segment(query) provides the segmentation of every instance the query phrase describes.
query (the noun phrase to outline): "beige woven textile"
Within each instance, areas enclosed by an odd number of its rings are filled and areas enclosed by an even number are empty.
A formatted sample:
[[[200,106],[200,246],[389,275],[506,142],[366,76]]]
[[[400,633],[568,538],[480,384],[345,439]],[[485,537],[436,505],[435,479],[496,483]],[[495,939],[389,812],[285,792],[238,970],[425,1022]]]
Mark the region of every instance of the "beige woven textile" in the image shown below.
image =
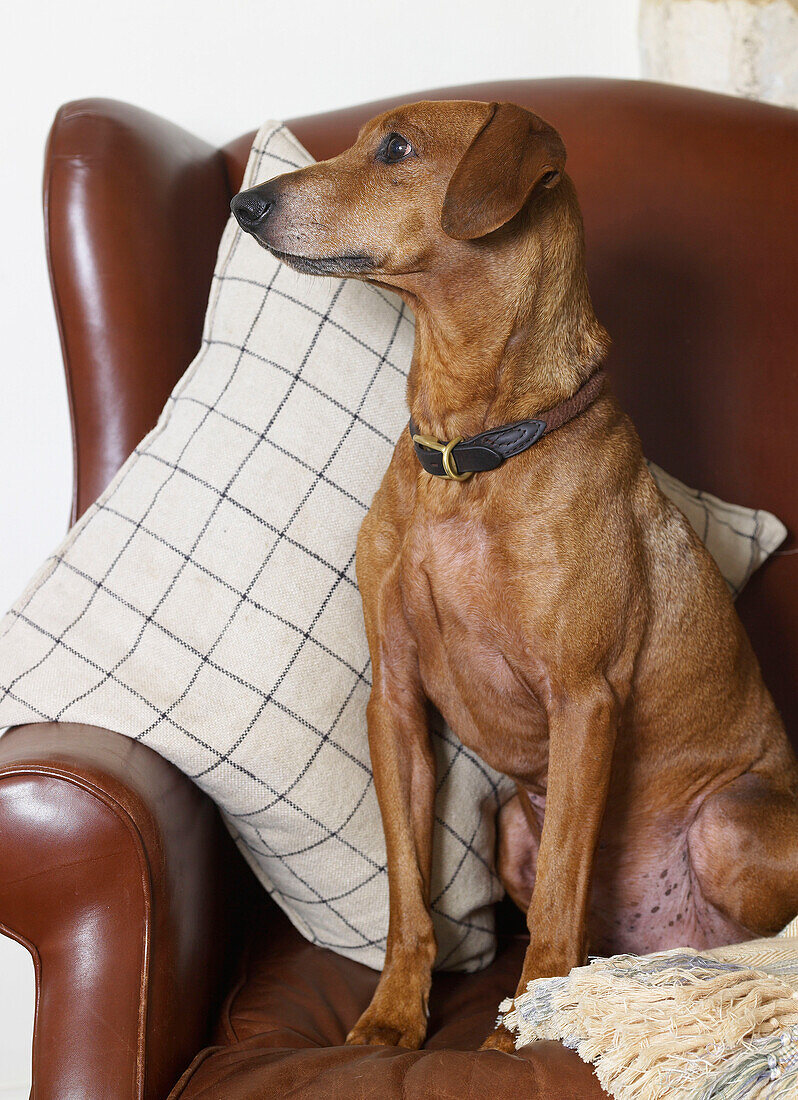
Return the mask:
[[[501,1018],[515,1034],[518,1048],[541,1039],[555,1039],[576,1050],[585,1061],[593,1064],[602,1087],[619,1100],[794,1100],[798,1097],[798,917],[779,936],[698,952],[683,947],[642,957],[625,955],[596,960],[565,977],[531,982],[525,994],[500,1005]]]
[[[384,842],[368,754],[365,715],[370,669],[354,569],[356,534],[408,415],[404,395],[414,336],[413,318],[398,298],[358,282],[299,276],[258,247],[230,218],[221,242],[200,352],[174,391],[157,425],[40,570],[0,626],[0,726],[47,719],[102,725],[143,742],[176,764],[218,803],[239,847],[268,892],[307,938],[376,968],[383,962],[388,916]],[[438,767],[432,908],[443,968],[478,968],[494,951],[492,904],[502,892],[493,870],[494,816],[512,788],[440,726],[433,737]],[[780,523],[766,513],[734,508],[668,480],[665,490],[695,514],[693,521],[736,590],[784,534]],[[312,160],[283,125],[269,121],[256,136],[243,183],[250,186]]]

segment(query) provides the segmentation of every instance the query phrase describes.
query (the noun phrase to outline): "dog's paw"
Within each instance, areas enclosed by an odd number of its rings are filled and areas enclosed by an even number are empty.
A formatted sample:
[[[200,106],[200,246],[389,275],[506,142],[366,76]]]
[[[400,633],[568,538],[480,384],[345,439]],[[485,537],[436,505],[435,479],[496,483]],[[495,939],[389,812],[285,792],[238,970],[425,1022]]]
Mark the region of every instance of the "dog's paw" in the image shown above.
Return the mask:
[[[346,1041],[347,1045],[373,1045],[394,1046],[414,1050],[419,1049],[423,1043],[426,1031],[426,1019],[413,1024],[408,1020],[381,1018],[372,1015],[367,1011],[347,1036]]]
[[[516,1050],[514,1037],[508,1029],[501,1025],[494,1030],[485,1040],[479,1050],[497,1050],[507,1053],[515,1053]]]

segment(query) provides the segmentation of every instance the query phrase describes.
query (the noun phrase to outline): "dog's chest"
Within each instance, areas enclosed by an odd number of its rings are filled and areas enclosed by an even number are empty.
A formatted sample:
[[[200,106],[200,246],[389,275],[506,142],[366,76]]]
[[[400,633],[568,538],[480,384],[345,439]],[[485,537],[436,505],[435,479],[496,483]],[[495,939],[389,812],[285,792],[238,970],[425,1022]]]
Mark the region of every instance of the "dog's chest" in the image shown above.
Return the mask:
[[[406,538],[399,567],[404,613],[417,643],[422,681],[426,693],[465,744],[498,770],[519,778],[538,779],[545,766],[547,755],[547,720],[537,693],[545,687],[546,671],[535,656],[535,644],[523,615],[519,613],[519,600],[527,597],[499,539],[477,521],[446,520],[417,524]]]

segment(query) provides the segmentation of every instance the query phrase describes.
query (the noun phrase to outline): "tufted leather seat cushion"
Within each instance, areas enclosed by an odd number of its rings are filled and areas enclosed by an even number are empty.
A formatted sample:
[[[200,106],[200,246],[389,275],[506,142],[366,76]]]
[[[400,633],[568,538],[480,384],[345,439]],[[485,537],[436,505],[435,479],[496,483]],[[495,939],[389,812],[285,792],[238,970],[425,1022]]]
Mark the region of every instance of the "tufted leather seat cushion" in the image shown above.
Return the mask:
[[[335,1098],[346,1100],[399,1097],[403,1100],[479,1100],[523,1097],[527,1100],[556,1096],[558,1100],[601,1100],[606,1097],[591,1069],[572,1052],[555,1043],[538,1043],[513,1056],[493,1051],[474,1054],[494,1023],[498,1003],[516,985],[527,937],[504,934],[495,963],[477,974],[436,973],[431,999],[428,1038],[424,1051],[412,1052],[395,1048],[343,1046],[345,1035],[369,1001],[379,976],[374,970],[306,942],[270,901],[258,911],[239,977],[225,1003],[216,1028],[215,1045],[200,1052],[172,1092],[168,1100],[253,1100],[264,1097]]]

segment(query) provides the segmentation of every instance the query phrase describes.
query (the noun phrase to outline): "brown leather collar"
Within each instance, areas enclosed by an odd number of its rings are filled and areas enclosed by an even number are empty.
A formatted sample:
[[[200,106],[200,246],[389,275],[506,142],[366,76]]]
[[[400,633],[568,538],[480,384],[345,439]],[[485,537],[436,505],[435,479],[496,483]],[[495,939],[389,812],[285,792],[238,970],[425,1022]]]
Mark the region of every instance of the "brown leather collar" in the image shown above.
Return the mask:
[[[418,434],[418,429],[411,418],[409,428],[416,455],[425,471],[434,476],[463,481],[475,473],[495,469],[507,459],[526,450],[544,436],[561,427],[583,413],[601,395],[606,379],[605,370],[599,370],[590,377],[574,395],[541,414],[539,418],[519,421],[483,432],[467,439],[457,438],[446,443]]]

